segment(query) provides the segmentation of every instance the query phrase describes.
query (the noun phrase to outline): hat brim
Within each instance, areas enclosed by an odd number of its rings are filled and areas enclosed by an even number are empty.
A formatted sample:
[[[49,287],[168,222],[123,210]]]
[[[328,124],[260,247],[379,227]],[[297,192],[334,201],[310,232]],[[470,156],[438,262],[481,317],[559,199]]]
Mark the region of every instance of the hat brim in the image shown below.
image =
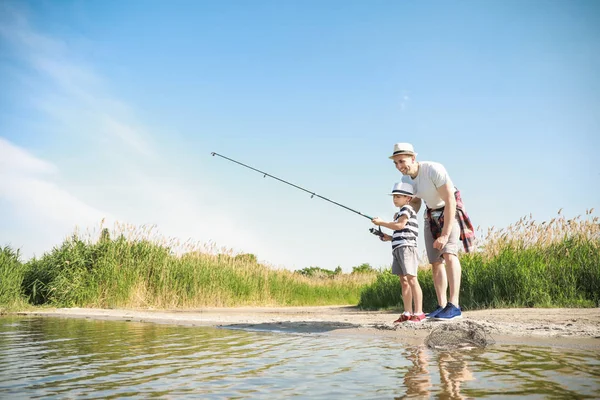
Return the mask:
[[[407,151],[401,151],[403,152],[399,152],[392,154],[394,155],[389,156],[389,159],[392,159],[397,156],[402,155],[409,155],[416,156],[417,154],[418,153]]]
[[[415,195],[413,194],[411,194],[407,192],[401,192],[400,191],[393,193],[389,193],[389,195],[394,195],[399,194],[397,195],[402,195],[410,197],[415,197]]]

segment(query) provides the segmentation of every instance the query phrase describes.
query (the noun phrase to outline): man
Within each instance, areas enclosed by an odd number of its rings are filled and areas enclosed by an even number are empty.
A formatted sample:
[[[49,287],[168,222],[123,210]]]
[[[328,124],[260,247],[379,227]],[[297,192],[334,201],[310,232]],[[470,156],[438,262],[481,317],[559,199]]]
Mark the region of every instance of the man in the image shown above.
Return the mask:
[[[424,214],[424,237],[427,255],[431,264],[438,305],[437,309],[428,314],[428,318],[443,320],[448,320],[462,317],[459,301],[459,295],[461,279],[461,266],[458,257],[458,252],[461,241],[466,252],[472,251],[474,243],[474,231],[468,216],[465,211],[458,191],[455,187],[443,165],[433,162],[417,162],[413,146],[409,143],[396,143],[394,147],[394,154],[388,158],[393,160],[396,167],[403,175],[402,181],[412,184],[416,194],[410,204],[417,213],[420,209],[422,199],[427,207]],[[450,301],[447,301],[447,290],[449,286]]]

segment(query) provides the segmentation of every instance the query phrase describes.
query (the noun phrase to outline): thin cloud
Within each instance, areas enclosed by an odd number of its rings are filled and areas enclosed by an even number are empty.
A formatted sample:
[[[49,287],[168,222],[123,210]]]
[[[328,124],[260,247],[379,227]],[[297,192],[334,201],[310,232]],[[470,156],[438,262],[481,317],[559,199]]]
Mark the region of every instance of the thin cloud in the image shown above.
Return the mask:
[[[0,137],[0,153],[2,157],[0,161],[0,197],[9,201],[15,212],[39,223],[51,223],[58,224],[58,230],[71,229],[78,224],[89,225],[99,223],[101,219],[107,217],[114,219],[105,212],[99,210],[87,204],[60,187],[54,180],[59,177],[59,169],[51,163],[36,157],[25,149],[19,147]]]
[[[144,128],[132,120],[120,102],[108,94],[102,79],[92,68],[81,62],[76,62],[69,54],[69,49],[66,43],[51,37],[43,35],[33,30],[23,16],[7,6],[3,6],[6,16],[0,20],[0,34],[27,63],[32,70],[42,75],[44,83],[50,84],[49,94],[43,97],[50,103],[45,105],[42,100],[38,100],[38,105],[47,110],[53,110],[56,98],[66,99],[71,103],[67,106],[88,112],[88,122],[97,129],[101,129],[104,135],[113,137],[140,155],[150,157],[155,155],[154,146],[145,138],[149,136]],[[56,113],[54,117],[61,118],[60,113]]]
[[[58,170],[55,165],[35,157],[26,150],[16,146],[4,138],[0,137],[0,153],[3,157],[0,157],[0,173],[7,174],[27,174],[31,173],[38,174],[55,174]]]
[[[229,216],[226,202],[222,200],[216,208],[213,198],[207,198],[207,193],[217,197],[219,190],[199,181],[198,176],[188,175],[177,169],[175,162],[158,153],[161,144],[154,142],[152,133],[143,127],[128,104],[110,93],[109,83],[91,67],[77,60],[66,42],[35,31],[22,15],[13,11],[0,17],[0,39],[11,43],[15,54],[26,62],[27,68],[18,71],[19,83],[31,90],[22,90],[18,100],[34,107],[27,120],[38,120],[37,126],[51,130],[53,144],[59,153],[48,150],[46,160],[35,156],[25,148],[5,140],[0,143],[2,152],[0,197],[8,202],[10,209],[0,210],[0,216],[17,214],[30,223],[2,234],[18,237],[25,246],[25,255],[48,249],[50,237],[54,245],[77,226],[84,228],[96,226],[104,219],[136,225],[157,225],[162,235],[181,238],[189,237],[198,242],[211,243],[225,243],[234,251],[248,251],[276,259],[284,256],[264,245],[254,233],[240,229],[238,220]],[[44,241],[36,237],[39,224],[48,231]],[[29,132],[31,136],[48,134],[41,131]],[[66,157],[62,145],[72,148]],[[27,228],[32,234],[22,233]]]
[[[402,95],[400,103],[400,110],[403,111],[405,110],[410,100],[409,94],[405,92]]]

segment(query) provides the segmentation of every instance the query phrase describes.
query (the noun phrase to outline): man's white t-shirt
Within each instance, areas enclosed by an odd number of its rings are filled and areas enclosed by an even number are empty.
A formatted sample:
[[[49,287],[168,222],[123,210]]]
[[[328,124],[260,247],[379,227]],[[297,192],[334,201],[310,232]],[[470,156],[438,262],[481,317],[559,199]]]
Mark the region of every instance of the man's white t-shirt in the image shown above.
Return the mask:
[[[425,203],[428,208],[433,209],[444,207],[445,203],[440,196],[436,189],[448,183],[454,188],[454,186],[446,170],[442,164],[434,162],[424,161],[419,163],[419,169],[417,177],[413,179],[408,175],[404,175],[402,178],[402,182],[410,183],[413,187],[415,191],[415,197],[421,198]]]

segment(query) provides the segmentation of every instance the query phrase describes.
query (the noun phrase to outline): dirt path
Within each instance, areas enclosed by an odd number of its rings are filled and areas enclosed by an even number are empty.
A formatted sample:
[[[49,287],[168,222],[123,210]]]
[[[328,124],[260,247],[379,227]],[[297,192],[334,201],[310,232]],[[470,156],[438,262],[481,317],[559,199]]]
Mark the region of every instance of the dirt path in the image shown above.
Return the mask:
[[[67,309],[43,309],[17,313],[21,315],[71,317],[204,326],[214,326],[235,329],[264,330],[282,332],[348,334],[376,336],[382,336],[397,340],[412,342],[419,342],[435,327],[448,322],[425,321],[421,323],[392,324],[399,314],[383,311],[363,311],[351,306],[327,306],[325,307],[274,307],[207,308],[190,310],[136,310],[71,308]],[[519,343],[523,344],[594,348],[600,350],[600,307],[591,309],[504,309],[469,311],[463,313],[463,320],[476,322],[484,326],[497,343]]]

